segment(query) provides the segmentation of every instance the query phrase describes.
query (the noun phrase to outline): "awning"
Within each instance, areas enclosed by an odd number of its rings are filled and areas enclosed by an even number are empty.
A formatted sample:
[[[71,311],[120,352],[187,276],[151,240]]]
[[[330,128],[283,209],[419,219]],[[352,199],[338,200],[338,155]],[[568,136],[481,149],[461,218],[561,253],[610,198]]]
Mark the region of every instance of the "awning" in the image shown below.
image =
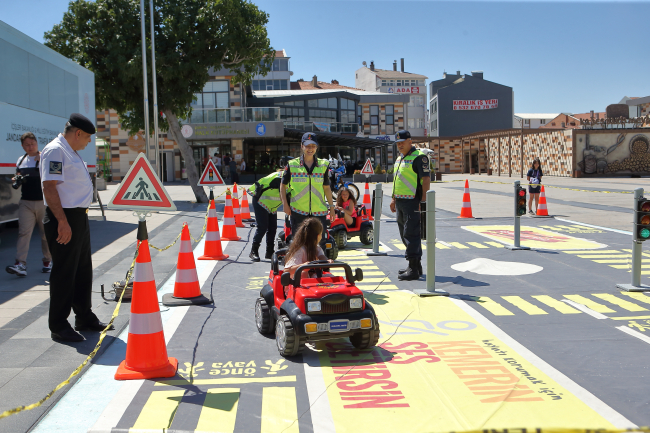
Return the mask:
[[[345,146],[362,148],[367,149],[388,146],[393,144],[394,141],[373,139],[360,137],[340,135],[335,133],[306,131],[294,129],[290,129],[284,128],[284,136],[287,138],[291,138],[300,141],[304,133],[309,132],[314,134],[318,138],[319,145],[330,146]]]

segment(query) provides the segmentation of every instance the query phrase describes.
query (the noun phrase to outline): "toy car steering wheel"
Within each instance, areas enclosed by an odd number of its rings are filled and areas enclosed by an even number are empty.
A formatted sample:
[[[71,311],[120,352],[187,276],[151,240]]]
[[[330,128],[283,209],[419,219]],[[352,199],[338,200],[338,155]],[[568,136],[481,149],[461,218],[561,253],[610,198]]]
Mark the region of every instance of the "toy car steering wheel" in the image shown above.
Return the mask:
[[[314,270],[318,278],[322,278],[323,276],[323,271],[325,271],[329,272],[329,268],[319,268]],[[327,260],[316,260],[306,263],[309,264],[320,264],[329,263],[329,261]]]

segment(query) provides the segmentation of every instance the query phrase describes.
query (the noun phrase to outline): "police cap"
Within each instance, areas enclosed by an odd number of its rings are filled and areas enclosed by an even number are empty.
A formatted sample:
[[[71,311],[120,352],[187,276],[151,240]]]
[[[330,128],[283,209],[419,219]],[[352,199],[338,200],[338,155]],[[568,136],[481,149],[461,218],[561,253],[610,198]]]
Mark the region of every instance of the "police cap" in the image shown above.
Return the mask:
[[[402,142],[406,140],[411,138],[411,135],[409,131],[405,130],[401,130],[397,132],[396,137],[396,141],[394,142]]]
[[[317,146],[319,145],[316,136],[316,134],[310,132],[306,132],[308,133],[303,134],[301,142],[303,146],[304,145],[313,144]]]
[[[96,133],[95,127],[91,121],[87,118],[81,114],[77,113],[72,113],[68,121],[72,126],[77,128],[91,135]]]

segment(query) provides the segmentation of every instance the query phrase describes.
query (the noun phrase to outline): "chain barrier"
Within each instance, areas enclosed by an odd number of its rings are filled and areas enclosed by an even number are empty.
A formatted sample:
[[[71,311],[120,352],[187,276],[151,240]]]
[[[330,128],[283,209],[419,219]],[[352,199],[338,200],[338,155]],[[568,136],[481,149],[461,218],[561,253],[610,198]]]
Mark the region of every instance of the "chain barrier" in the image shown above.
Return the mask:
[[[555,186],[543,184],[545,188],[552,188],[571,191],[587,192],[596,193],[608,193],[629,194],[633,194],[633,191],[614,191],[594,190],[590,190],[571,188]],[[490,181],[486,181],[471,179],[470,182],[474,182],[494,184],[512,185],[512,183],[506,182]],[[431,184],[438,183],[443,183],[464,182],[466,179],[457,179],[459,180],[441,181],[432,181]],[[535,187],[543,185],[541,184],[534,184],[522,183],[519,185],[524,186],[528,185]]]
[[[101,333],[98,341],[94,349],[87,357],[70,375],[67,379],[59,384],[42,399],[32,404],[26,406],[22,406],[12,409],[0,413],[0,419],[19,413],[23,411],[31,410],[40,406],[49,399],[59,390],[70,383],[70,380],[74,377],[78,375],[87,364],[97,353],[100,348],[108,330],[111,326],[117,316],[118,316],[125,290],[124,290],[120,296],[111,318],[106,327]],[[133,271],[138,254],[138,250],[136,249],[133,260],[126,276],[126,281],[125,288],[129,281],[132,277]]]

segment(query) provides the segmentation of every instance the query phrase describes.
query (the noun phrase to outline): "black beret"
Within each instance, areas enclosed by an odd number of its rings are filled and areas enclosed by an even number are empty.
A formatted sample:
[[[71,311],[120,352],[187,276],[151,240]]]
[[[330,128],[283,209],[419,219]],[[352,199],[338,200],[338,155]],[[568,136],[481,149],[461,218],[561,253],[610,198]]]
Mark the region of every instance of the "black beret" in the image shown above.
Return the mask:
[[[69,123],[73,126],[80,129],[85,132],[92,135],[96,133],[95,127],[91,121],[87,118],[81,114],[77,113],[72,113],[69,119]]]

